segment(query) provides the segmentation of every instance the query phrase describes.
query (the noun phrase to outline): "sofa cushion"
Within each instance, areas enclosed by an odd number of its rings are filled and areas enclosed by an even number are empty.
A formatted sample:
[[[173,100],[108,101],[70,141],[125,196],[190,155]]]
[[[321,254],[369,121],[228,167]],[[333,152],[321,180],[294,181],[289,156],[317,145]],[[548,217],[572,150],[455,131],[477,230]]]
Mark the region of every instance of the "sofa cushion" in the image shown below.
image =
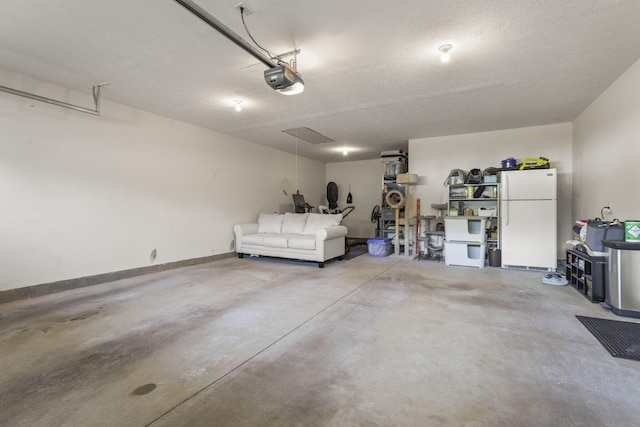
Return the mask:
[[[278,235],[273,235],[265,236],[263,240],[263,246],[273,248],[287,248],[288,243],[288,239],[299,235],[287,234],[280,234]]]
[[[258,220],[259,227],[258,228],[258,233],[281,233],[284,215],[260,213]]]
[[[263,246],[263,244],[264,234],[260,235],[261,234],[249,234],[251,235],[246,235],[242,236],[242,244],[245,245],[250,245]]]
[[[292,237],[288,239],[288,247],[292,249],[316,250],[316,241],[315,236],[298,236],[296,237]]]
[[[339,225],[342,219],[342,214],[319,214],[311,213],[307,219],[307,222],[303,231],[302,235],[315,235],[317,231],[323,228],[326,228],[330,226]]]
[[[284,214],[282,226],[282,233],[295,234],[301,235],[305,227],[309,213],[292,213],[288,212]]]

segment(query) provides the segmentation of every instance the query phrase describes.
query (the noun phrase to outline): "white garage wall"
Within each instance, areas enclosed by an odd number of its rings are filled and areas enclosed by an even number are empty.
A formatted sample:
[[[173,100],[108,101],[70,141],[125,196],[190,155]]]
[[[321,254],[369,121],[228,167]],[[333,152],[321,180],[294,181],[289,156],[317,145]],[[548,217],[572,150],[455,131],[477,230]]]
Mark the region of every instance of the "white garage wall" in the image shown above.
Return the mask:
[[[233,224],[255,221],[259,212],[280,212],[292,208],[291,194],[297,180],[300,191],[310,200],[322,200],[325,188],[325,164],[298,157],[298,175],[296,179],[295,156],[170,119],[107,101],[102,101],[102,117],[97,117],[0,92],[0,220],[0,291],[31,285],[232,252]],[[91,105],[90,96],[0,70],[0,76],[5,86],[81,105]],[[149,256],[154,248],[158,257],[153,263]]]
[[[352,204],[356,209],[343,220],[343,224],[349,228],[348,237],[371,238],[375,237],[376,224],[372,224],[370,219],[373,206],[381,204],[382,184],[382,177],[384,170],[384,166],[379,159],[372,160],[332,163],[326,164],[326,183],[333,181],[339,186],[339,197],[338,204],[340,209],[347,206],[346,199],[349,192],[349,185],[351,185],[351,192],[353,200]],[[324,205],[329,204],[325,199]]]
[[[574,178],[573,207],[575,215],[580,218],[590,218],[599,217],[602,207],[611,205],[612,215],[606,215],[605,219],[635,220],[640,219],[640,201],[638,189],[640,176],[640,59],[624,73],[587,108],[574,122]]]
[[[340,185],[340,207],[345,206],[348,187],[351,183],[356,209],[345,221],[353,237],[372,237],[374,227],[369,220],[371,208],[380,202],[382,165],[378,160],[324,164],[299,157],[296,177],[295,156],[104,100],[100,118],[0,93],[0,286],[0,290],[150,265],[149,253],[155,248],[159,252],[155,264],[231,252],[232,224],[256,220],[257,213],[291,210],[291,193],[297,186],[313,206],[326,202],[326,182],[333,181]],[[441,185],[451,169],[496,166],[506,157],[547,156],[559,170],[559,245],[571,236],[570,226],[576,218],[598,217],[601,207],[611,203],[614,212],[609,218],[640,219],[640,204],[629,192],[640,179],[640,171],[634,163],[640,132],[640,99],[636,96],[640,81],[639,60],[573,122],[573,145],[571,123],[453,136],[410,140],[410,172],[420,175],[420,184],[411,190],[422,200],[423,213],[428,213],[428,205],[446,201],[446,189]],[[90,96],[0,70],[4,85],[77,104],[90,105]]]
[[[549,125],[479,133],[409,140],[409,171],[420,176],[419,183],[414,189],[416,197],[421,199],[422,215],[437,213],[429,208],[432,203],[443,203],[447,201],[447,190],[443,183],[452,169],[462,169],[467,171],[474,168],[500,167],[500,161],[512,156],[521,162],[524,158],[542,156],[550,159],[552,166],[558,168],[558,259],[563,258],[562,244],[573,236],[571,229],[574,219],[571,213],[572,165],[572,123],[564,123]]]

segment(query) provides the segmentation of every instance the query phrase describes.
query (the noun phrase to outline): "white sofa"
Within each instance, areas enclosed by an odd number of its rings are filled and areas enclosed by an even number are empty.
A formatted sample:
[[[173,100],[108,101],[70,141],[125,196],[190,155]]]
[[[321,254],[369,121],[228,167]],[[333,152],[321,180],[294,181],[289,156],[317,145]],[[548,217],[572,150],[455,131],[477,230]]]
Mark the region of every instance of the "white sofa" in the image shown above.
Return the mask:
[[[242,259],[245,254],[285,258],[317,262],[319,267],[323,269],[325,261],[335,258],[341,258],[345,253],[345,241],[348,229],[344,226],[340,225],[342,214],[295,213],[275,214],[268,214],[260,213],[257,223],[234,225],[235,241],[235,247],[238,257]]]

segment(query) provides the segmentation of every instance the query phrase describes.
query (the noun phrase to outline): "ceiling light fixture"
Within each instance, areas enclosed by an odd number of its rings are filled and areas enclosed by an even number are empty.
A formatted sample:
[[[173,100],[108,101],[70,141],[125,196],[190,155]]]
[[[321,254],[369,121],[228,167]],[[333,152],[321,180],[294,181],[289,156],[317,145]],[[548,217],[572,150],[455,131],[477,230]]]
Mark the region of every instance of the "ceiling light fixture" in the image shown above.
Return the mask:
[[[347,156],[354,152],[360,151],[358,149],[352,146],[343,146],[339,147],[334,147],[329,150],[335,153],[340,153],[344,156]]]
[[[243,101],[241,100],[236,100],[234,101],[235,107],[235,111],[240,112],[242,111],[242,107]]]
[[[442,45],[438,48],[441,53],[441,62],[445,63],[449,63],[450,57],[449,51],[454,47],[450,44],[444,44],[446,45]]]

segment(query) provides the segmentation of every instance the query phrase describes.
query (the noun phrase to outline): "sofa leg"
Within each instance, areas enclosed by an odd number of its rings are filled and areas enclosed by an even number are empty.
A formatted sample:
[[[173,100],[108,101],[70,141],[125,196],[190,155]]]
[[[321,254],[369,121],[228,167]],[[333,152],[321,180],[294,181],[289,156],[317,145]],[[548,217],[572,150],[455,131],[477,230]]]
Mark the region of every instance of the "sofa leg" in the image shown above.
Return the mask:
[[[320,268],[324,268],[325,265],[324,262],[318,262],[318,267]]]
[[[237,257],[240,258],[244,258],[244,253],[237,253]]]

